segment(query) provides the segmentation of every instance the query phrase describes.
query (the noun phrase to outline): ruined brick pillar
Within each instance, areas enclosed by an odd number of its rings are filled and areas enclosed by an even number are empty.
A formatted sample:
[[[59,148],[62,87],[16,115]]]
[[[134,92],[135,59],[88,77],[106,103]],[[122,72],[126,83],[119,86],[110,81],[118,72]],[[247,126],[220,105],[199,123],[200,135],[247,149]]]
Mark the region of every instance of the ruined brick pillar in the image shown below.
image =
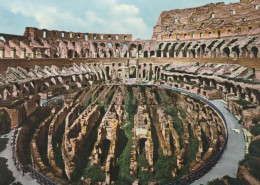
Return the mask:
[[[11,50],[11,58],[16,58],[16,50],[17,49],[13,48]]]
[[[5,58],[5,48],[3,47],[1,48],[0,49],[0,58]]]

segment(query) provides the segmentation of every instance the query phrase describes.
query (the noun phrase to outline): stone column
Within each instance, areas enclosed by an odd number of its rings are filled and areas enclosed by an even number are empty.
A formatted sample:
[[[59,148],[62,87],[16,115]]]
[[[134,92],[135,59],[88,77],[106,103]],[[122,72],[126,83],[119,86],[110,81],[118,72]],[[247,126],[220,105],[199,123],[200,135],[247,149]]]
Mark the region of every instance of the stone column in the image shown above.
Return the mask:
[[[169,55],[169,51],[167,51],[166,54],[167,58],[171,57]]]
[[[16,58],[16,50],[17,49],[13,48],[11,50],[11,58]]]
[[[0,58],[5,58],[5,48],[3,47],[1,48],[0,49]]]
[[[161,51],[161,57],[163,57],[163,51]]]
[[[148,58],[150,58],[150,52],[148,52]]]
[[[125,85],[125,77],[126,71],[125,73],[126,68],[125,67],[125,63],[123,63],[123,82]]]
[[[129,58],[130,57],[129,52],[128,50],[127,52],[127,58]]]
[[[26,49],[24,47],[21,52],[21,58],[26,58]]]

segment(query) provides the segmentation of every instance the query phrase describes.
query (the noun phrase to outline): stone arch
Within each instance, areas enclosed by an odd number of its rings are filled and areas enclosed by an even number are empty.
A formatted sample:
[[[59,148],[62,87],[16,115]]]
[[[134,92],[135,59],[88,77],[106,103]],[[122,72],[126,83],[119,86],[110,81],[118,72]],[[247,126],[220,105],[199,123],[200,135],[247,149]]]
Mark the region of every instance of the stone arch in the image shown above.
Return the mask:
[[[11,121],[12,121],[11,118],[11,117],[6,109],[1,109],[0,112],[0,133],[3,132],[1,133],[5,133],[9,131],[10,131],[12,125],[10,124],[12,124]]]
[[[140,57],[142,55],[143,49],[142,45],[140,43],[138,46],[138,57]]]
[[[155,56],[155,52],[154,51],[150,51],[150,57],[154,57]]]
[[[256,98],[255,101],[259,106],[260,102],[260,92],[258,90],[252,89],[252,93],[255,98]]]
[[[105,67],[106,75],[109,79],[110,76],[109,75],[110,70],[109,66],[107,66]]]
[[[157,50],[157,57],[161,57],[161,50]]]
[[[68,50],[68,58],[73,58],[74,53],[73,50]]]
[[[193,57],[191,58],[195,58],[196,56],[195,50],[193,49],[191,50],[190,51],[191,55],[189,55]]]
[[[147,58],[148,56],[148,51],[144,51],[144,58]]]
[[[252,46],[251,51],[253,55],[253,58],[258,58],[258,53],[259,51],[257,47],[253,47]]]
[[[130,54],[130,57],[135,58],[136,56],[137,50],[137,46],[136,45],[132,43],[130,46],[129,50]]]
[[[139,141],[138,145],[139,143],[139,154],[141,154],[145,152],[145,142],[148,140],[145,138],[140,138]]]
[[[143,69],[143,72],[142,75],[144,79],[146,76],[146,69]]]
[[[230,49],[227,47],[226,46],[223,50],[223,51],[225,55],[225,56],[229,58],[230,56]]]
[[[240,56],[240,48],[239,50],[238,46],[234,46],[232,49],[233,54],[234,52],[234,57],[237,58]]]
[[[120,77],[118,78],[122,77],[123,73],[122,75],[122,70],[120,68],[117,72],[117,77]]]
[[[250,101],[251,103],[252,101],[252,97],[251,93],[252,93],[251,89],[247,87],[245,90],[246,94],[247,94]]]
[[[6,40],[4,36],[0,36],[0,40],[4,42],[5,44],[7,40]]]

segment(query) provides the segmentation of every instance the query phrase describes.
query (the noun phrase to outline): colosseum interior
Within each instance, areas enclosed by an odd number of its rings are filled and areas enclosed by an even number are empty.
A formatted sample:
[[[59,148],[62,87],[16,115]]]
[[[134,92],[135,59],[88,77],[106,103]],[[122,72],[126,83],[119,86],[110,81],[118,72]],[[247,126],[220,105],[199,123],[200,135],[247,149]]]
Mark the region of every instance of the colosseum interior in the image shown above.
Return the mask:
[[[11,149],[9,154],[18,175],[34,184],[81,184],[85,185],[100,184],[128,184],[139,185],[174,184],[196,184],[255,185],[260,184],[260,23],[259,0],[240,0],[240,2],[228,4],[223,3],[209,4],[199,7],[161,12],[153,31],[151,40],[133,39],[132,34],[107,34],[70,32],[26,27],[23,35],[0,34],[0,140],[9,138]],[[0,175],[0,184],[5,184],[4,177]]]

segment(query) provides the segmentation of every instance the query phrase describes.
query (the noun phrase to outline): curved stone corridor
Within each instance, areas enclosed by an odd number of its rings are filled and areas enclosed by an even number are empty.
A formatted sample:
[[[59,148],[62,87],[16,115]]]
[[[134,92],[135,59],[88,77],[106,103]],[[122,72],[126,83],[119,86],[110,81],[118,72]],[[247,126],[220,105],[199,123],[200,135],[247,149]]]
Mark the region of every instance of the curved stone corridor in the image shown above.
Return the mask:
[[[234,115],[233,115],[227,110],[227,106],[223,101],[219,100],[207,100],[213,104],[221,111],[224,116],[226,120],[228,130],[228,134],[229,136],[227,145],[224,153],[222,157],[216,165],[211,169],[209,173],[206,174],[202,177],[196,181],[191,184],[195,185],[202,184],[207,184],[207,182],[216,178],[220,178],[226,175],[227,175],[231,177],[236,177],[237,174],[238,164],[240,160],[244,159],[245,151],[245,147],[246,143],[244,139],[242,130],[240,125]],[[171,89],[176,90],[176,88],[167,86],[162,86],[162,87]],[[241,132],[240,133],[236,133],[231,129],[237,129]],[[180,91],[185,93],[187,91],[183,89],[177,89]]]

